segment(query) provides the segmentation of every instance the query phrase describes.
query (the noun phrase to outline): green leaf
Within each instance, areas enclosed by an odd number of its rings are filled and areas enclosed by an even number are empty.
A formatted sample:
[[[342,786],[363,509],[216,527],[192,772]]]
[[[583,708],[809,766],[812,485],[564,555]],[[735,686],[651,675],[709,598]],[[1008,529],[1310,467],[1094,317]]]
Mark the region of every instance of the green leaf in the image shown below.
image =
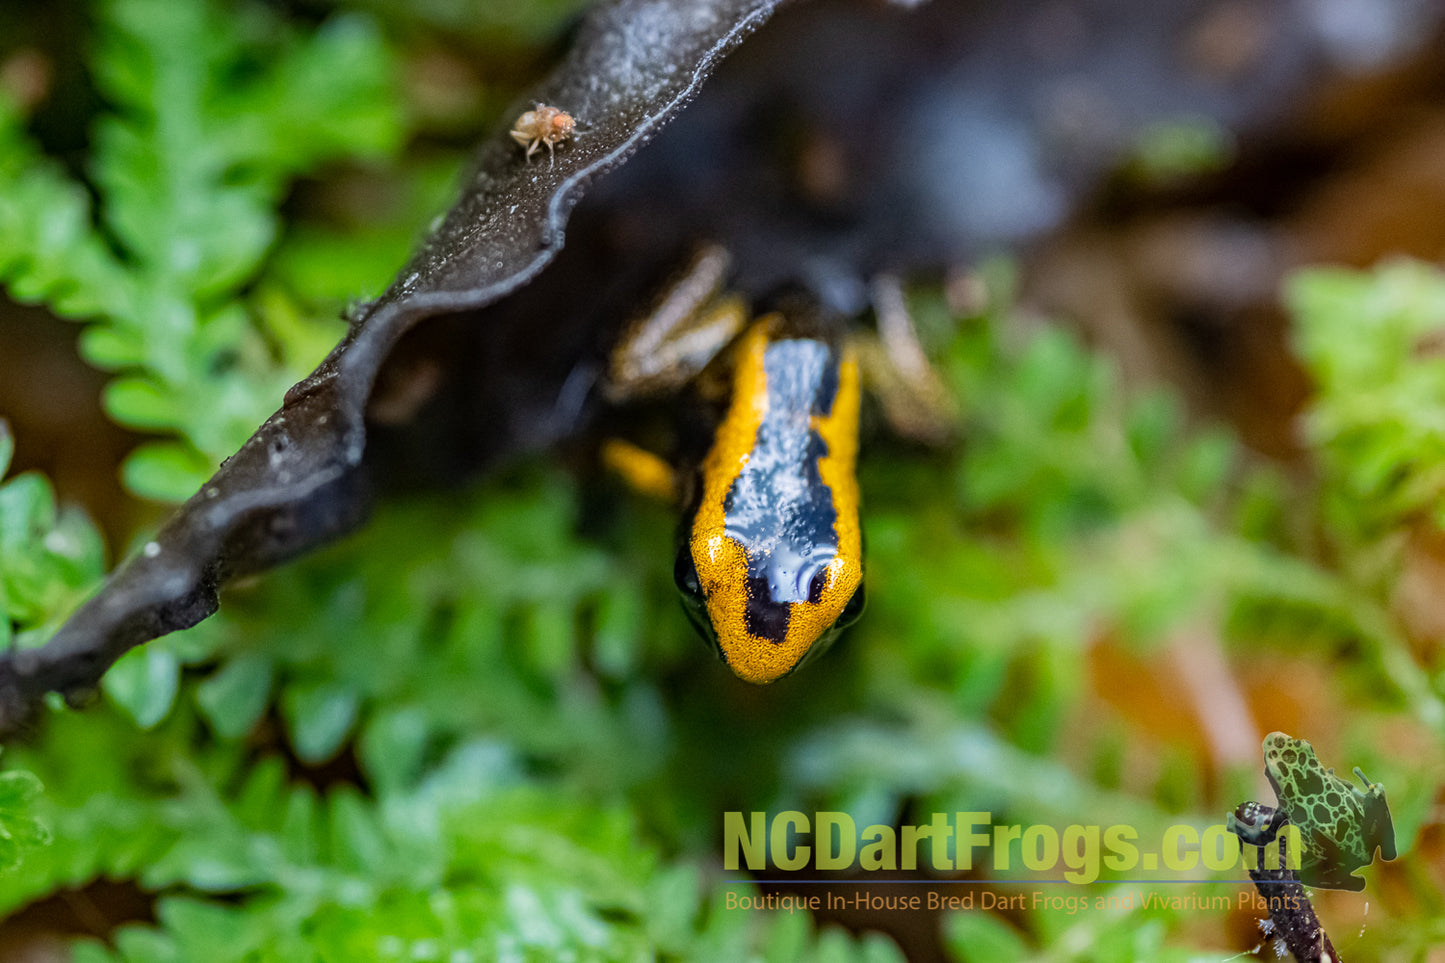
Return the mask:
[[[0,774],[0,813],[10,813],[22,810],[42,793],[42,787],[37,777],[31,772],[11,770]]]
[[[117,963],[118,957],[112,954],[106,945],[97,940],[89,938],[82,938],[70,943],[71,963]]]
[[[39,473],[26,473],[0,485],[0,644],[32,646],[42,643],[60,616],[66,613],[99,576],[105,558],[100,536],[82,513],[72,510],[57,513],[51,486]],[[0,462],[9,463],[14,446],[4,422],[0,421]]]
[[[205,960],[217,963],[242,959],[255,948],[255,933],[245,914],[234,909],[195,899],[169,896],[158,903],[157,914],[159,921],[174,938],[178,949],[188,960]]]
[[[1009,963],[1029,959],[1032,955],[1027,945],[1015,929],[999,918],[986,912],[965,911],[952,913],[945,917],[943,927],[945,945],[953,958],[961,963]]]
[[[789,963],[803,958],[804,950],[811,934],[811,917],[801,913],[786,913],[778,916],[771,928],[764,956],[766,963]]]
[[[144,365],[148,357],[145,345],[136,339],[133,333],[99,325],[91,325],[82,332],[79,341],[79,348],[82,359],[100,370],[111,371],[137,367]]]
[[[575,649],[574,614],[566,608],[554,605],[530,607],[524,624],[523,645],[533,667],[546,676],[551,676],[560,672],[571,662]]]
[[[611,677],[625,677],[636,666],[638,641],[642,634],[645,621],[645,613],[639,593],[635,591],[611,591],[603,594],[598,603],[595,643],[595,658],[599,671]]]
[[[138,446],[126,459],[122,467],[122,476],[127,487],[138,496],[159,501],[176,502],[184,500],[194,494],[213,472],[215,467],[211,462],[189,445],[178,442],[152,442]]]
[[[25,473],[0,486],[0,551],[7,555],[21,552],[24,547],[31,544],[54,524],[56,515],[53,496],[49,483],[37,473]]]
[[[255,652],[235,657],[197,687],[196,700],[207,720],[223,739],[236,739],[246,734],[263,714],[269,701],[273,680],[272,660],[267,656]]]
[[[344,789],[331,794],[329,812],[331,857],[341,867],[359,872],[379,872],[389,860],[388,848],[382,836],[380,823],[373,809],[367,805],[355,791]]]
[[[33,773],[23,770],[8,770],[0,774],[0,872],[11,871],[19,865],[30,850],[51,844],[52,838],[50,830],[32,811],[33,804],[43,791],[40,781]]]
[[[143,729],[154,727],[169,714],[175,702],[180,680],[180,663],[174,652],[160,640],[131,650],[119,659],[102,678],[102,687],[106,694]]]
[[[320,854],[321,838],[320,830],[321,810],[315,791],[309,786],[302,785],[288,795],[281,823],[280,838],[291,858],[301,863],[308,863],[317,860]]]
[[[114,380],[105,387],[104,400],[107,409],[120,421],[129,426],[150,429],[164,429],[177,423],[176,397],[165,388],[146,378],[140,377],[126,377]]]
[[[119,927],[114,933],[114,940],[125,963],[188,963],[173,937],[161,931],[138,924],[130,924]]]
[[[863,933],[860,939],[860,952],[857,958],[864,963],[904,963],[905,957],[897,945],[890,939],[878,933]]]
[[[335,683],[322,683],[306,685],[292,685],[283,696],[281,706],[296,754],[302,761],[312,764],[324,762],[338,752],[355,724],[359,708],[359,695],[348,687]]]
[[[383,711],[368,722],[359,744],[359,759],[369,780],[382,793],[392,792],[413,784],[422,772],[424,757],[431,734],[431,727],[424,712],[416,707],[400,707]]]

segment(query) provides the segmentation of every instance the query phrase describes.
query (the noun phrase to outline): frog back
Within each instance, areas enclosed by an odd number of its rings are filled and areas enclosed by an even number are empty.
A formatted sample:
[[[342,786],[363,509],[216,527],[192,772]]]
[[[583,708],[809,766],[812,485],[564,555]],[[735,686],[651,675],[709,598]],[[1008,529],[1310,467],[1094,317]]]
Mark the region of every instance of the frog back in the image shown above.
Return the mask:
[[[1264,740],[1266,774],[1291,822],[1299,828],[1308,851],[1305,855],[1306,863],[1326,862],[1353,869],[1370,863],[1377,845],[1388,859],[1394,856],[1394,837],[1382,786],[1367,782],[1364,792],[1320,764],[1310,743],[1275,731]]]

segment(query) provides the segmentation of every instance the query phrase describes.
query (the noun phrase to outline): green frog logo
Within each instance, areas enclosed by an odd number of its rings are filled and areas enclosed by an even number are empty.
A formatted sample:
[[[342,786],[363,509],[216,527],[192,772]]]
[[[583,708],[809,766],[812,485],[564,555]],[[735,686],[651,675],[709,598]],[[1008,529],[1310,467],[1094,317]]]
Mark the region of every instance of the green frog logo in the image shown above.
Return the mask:
[[[1394,830],[1382,783],[1372,783],[1357,766],[1353,771],[1365,786],[1363,790],[1321,766],[1310,743],[1275,731],[1264,739],[1265,773],[1278,798],[1279,807],[1272,812],[1257,803],[1245,803],[1228,818],[1227,827],[1249,845],[1262,846],[1273,840],[1287,822],[1299,827],[1303,848],[1299,873],[1300,881],[1312,887],[1361,891],[1366,881],[1352,873],[1372,862],[1377,848],[1387,861],[1396,858]]]

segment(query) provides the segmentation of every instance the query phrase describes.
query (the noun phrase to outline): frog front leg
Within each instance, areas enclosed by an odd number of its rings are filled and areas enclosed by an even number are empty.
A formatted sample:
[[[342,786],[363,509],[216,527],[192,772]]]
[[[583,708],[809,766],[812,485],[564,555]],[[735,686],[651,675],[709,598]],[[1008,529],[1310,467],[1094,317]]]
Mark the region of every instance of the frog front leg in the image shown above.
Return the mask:
[[[658,297],[650,310],[630,322],[610,354],[602,391],[608,402],[619,404],[674,395],[690,382],[739,334],[750,317],[740,297],[722,294],[732,258],[722,246],[706,243]],[[681,501],[683,484],[670,462],[628,441],[612,438],[604,442],[599,455],[604,466],[642,494],[666,501]]]
[[[731,262],[730,254],[719,245],[709,244],[702,246],[687,267],[670,283],[649,312],[631,321],[611,353],[602,393],[614,404],[674,394],[694,378],[744,329],[751,315],[740,296],[722,294]]]
[[[850,339],[869,391],[879,401],[889,426],[898,435],[928,444],[938,444],[947,440],[956,425],[958,405],[942,379],[929,361],[920,343],[901,283],[896,276],[884,274],[875,278],[870,290],[877,327],[877,334],[856,334]]]

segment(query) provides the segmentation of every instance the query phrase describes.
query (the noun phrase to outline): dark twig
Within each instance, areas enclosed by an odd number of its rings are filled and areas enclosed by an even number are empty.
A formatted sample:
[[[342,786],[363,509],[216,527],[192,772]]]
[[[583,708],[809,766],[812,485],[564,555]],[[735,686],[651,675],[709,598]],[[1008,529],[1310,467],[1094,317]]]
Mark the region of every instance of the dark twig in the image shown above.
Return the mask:
[[[1287,851],[1289,834],[1278,833],[1278,868],[1270,869],[1265,867],[1266,850],[1264,846],[1257,847],[1256,869],[1249,869],[1249,875],[1268,907],[1269,921],[1264,927],[1266,936],[1283,944],[1299,963],[1342,963],[1314,911],[1308,895],[1295,870],[1288,868]],[[1276,832],[1288,824],[1288,815],[1255,803],[1258,820],[1265,821],[1274,819]]]

